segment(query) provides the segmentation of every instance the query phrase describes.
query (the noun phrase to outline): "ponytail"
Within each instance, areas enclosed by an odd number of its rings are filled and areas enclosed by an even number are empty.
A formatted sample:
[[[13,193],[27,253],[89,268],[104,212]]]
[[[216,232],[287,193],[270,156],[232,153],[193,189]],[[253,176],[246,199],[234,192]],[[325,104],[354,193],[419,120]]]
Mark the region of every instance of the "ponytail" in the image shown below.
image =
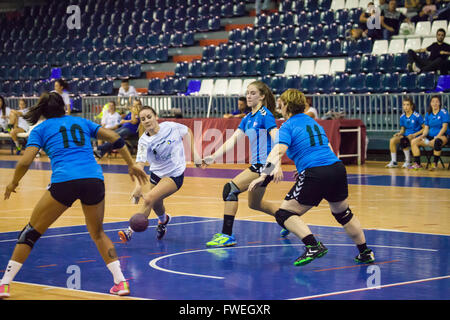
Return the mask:
[[[37,103],[29,109],[29,111],[23,116],[25,120],[31,124],[31,125],[35,125],[39,120],[41,116],[47,119],[52,118],[65,116],[64,102],[62,98],[58,93],[54,92],[50,93],[44,92],[40,97]]]

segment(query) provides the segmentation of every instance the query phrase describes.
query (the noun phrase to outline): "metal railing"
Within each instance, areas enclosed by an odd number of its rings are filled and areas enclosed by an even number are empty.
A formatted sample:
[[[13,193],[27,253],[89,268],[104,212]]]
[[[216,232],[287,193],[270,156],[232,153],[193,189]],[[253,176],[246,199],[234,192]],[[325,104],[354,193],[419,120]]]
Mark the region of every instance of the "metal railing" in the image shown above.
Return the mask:
[[[361,119],[366,125],[367,131],[378,132],[395,131],[400,129],[399,120],[402,113],[402,100],[408,96],[414,101],[417,112],[424,116],[432,96],[438,94],[441,98],[442,105],[449,110],[450,104],[450,93],[392,93],[380,94],[332,94],[306,95],[312,98],[312,103],[321,118],[329,111],[344,112],[347,119]],[[173,110],[179,109],[183,118],[207,118],[222,117],[227,113],[232,113],[237,107],[238,96],[140,96],[141,104],[153,107],[161,118],[173,116]],[[82,111],[80,116],[95,121],[99,121],[94,117],[99,114],[106,103],[114,100],[118,105],[118,109],[125,108],[126,102],[119,100],[117,96],[84,96],[82,100]],[[19,98],[8,98],[7,103],[10,108],[17,108]],[[29,106],[36,102],[37,98],[24,98]]]

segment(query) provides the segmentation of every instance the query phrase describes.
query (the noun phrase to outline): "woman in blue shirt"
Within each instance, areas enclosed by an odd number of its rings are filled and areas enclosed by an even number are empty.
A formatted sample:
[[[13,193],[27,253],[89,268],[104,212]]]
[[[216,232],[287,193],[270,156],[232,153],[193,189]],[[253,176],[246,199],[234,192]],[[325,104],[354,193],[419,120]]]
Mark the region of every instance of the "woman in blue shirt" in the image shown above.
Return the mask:
[[[347,201],[348,193],[347,176],[345,167],[332,151],[324,129],[312,118],[303,113],[306,105],[305,95],[296,89],[289,89],[280,96],[281,111],[286,121],[279,129],[279,143],[275,146],[268,156],[261,176],[249,185],[249,191],[253,190],[270,179],[271,175],[277,174],[280,169],[281,158],[285,154],[294,161],[298,174],[297,181],[286,196],[275,216],[279,225],[293,233],[302,240],[306,247],[305,252],[293,264],[297,266],[301,266],[325,255],[328,250],[322,243],[317,241],[309,228],[300,217],[314,206],[318,206],[323,198],[327,200],[334,218],[343,226],[346,232],[357,246],[359,253],[355,260],[360,263],[369,263],[375,260],[372,250],[367,247],[365,237],[359,221],[350,209]]]
[[[49,157],[52,169],[51,182],[47,189],[33,210],[30,220],[20,234],[13,253],[0,284],[0,298],[10,297],[10,283],[18,272],[29,255],[35,243],[46,231],[78,198],[81,202],[83,211],[85,216],[87,228],[101,255],[114,279],[114,286],[110,289],[110,294],[125,295],[129,294],[129,286],[122,273],[114,245],[103,230],[104,202],[105,190],[102,169],[97,163],[93,155],[90,138],[100,138],[112,143],[122,156],[128,165],[131,179],[137,178],[144,185],[148,177],[144,171],[135,165],[121,137],[113,131],[103,128],[99,125],[80,117],[66,116],[62,97],[57,93],[44,93],[40,98],[37,104],[30,109],[24,117],[31,125],[35,125],[41,117],[46,119],[30,132],[26,150],[16,166],[12,181],[7,185],[4,195],[4,200],[9,199],[18,186],[21,179],[25,175],[41,147]]]
[[[385,166],[388,168],[393,168],[398,167],[397,158],[397,146],[399,143],[405,155],[405,161],[402,168],[407,168],[411,166],[410,155],[410,147],[412,139],[416,138],[422,134],[424,126],[424,121],[421,115],[417,112],[415,112],[415,107],[414,103],[411,98],[407,97],[408,98],[403,99],[403,109],[404,113],[400,116],[400,131],[394,134],[390,141],[390,145],[391,159],[390,163]]]
[[[422,169],[420,158],[420,147],[429,147],[433,148],[434,161],[428,170],[435,170],[440,160],[441,148],[446,145],[449,139],[448,135],[449,115],[447,110],[441,107],[441,100],[439,96],[435,95],[431,99],[425,118],[425,128],[422,134],[413,140],[411,148],[414,158],[414,164],[409,168],[416,170]]]
[[[248,136],[251,149],[251,166],[243,171],[229,182],[225,184],[223,188],[224,212],[224,218],[222,232],[214,235],[211,241],[207,242],[207,247],[223,247],[236,245],[236,239],[232,232],[233,225],[238,206],[238,198],[239,194],[246,191],[251,181],[252,181],[260,175],[261,169],[272,147],[272,139],[276,139],[278,129],[276,123],[273,113],[275,109],[275,99],[269,87],[261,81],[254,81],[248,85],[246,94],[247,104],[252,110],[242,119],[238,128],[230,138],[215,152],[210,156],[203,158],[203,167],[213,163],[216,159],[221,157],[234,147],[238,140],[246,135]],[[278,208],[274,204],[262,200],[267,186],[263,184],[260,188],[254,190],[248,193],[248,203],[250,208],[256,210],[261,211],[273,216]],[[276,176],[277,181],[283,177]]]

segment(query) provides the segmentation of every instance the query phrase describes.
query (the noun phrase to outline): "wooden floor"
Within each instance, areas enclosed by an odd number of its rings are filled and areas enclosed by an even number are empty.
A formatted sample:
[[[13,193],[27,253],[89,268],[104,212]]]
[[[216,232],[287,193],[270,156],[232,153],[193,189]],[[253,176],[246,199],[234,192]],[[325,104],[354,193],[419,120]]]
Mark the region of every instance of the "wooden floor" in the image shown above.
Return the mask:
[[[430,233],[450,235],[449,209],[450,205],[449,190],[436,188],[377,186],[349,184],[349,201],[352,211],[359,217],[364,229],[393,229],[407,232]],[[17,193],[12,195],[11,200],[3,201],[3,193],[6,185],[12,177],[13,169],[0,169],[0,187],[1,191],[0,208],[0,232],[20,231],[27,223],[33,207],[44,192],[49,181],[51,172],[47,170],[30,170],[23,179]],[[182,189],[165,202],[166,210],[174,216],[188,215],[221,218],[223,214],[222,191],[223,185],[228,179],[192,177],[186,177]],[[110,222],[125,221],[141,207],[130,203],[130,193],[134,185],[127,174],[105,174],[106,202],[105,223]],[[14,293],[11,299],[44,299],[55,300],[86,299],[90,300],[101,299],[115,299],[116,297],[106,294],[35,285],[15,282],[13,287]],[[384,169],[385,163],[369,162],[361,166],[347,166],[348,174],[396,176],[450,177],[450,170],[424,171],[413,172],[403,169]],[[326,202],[322,202],[318,207],[313,209],[303,217],[306,222],[314,225],[337,226],[336,222],[332,216]],[[76,202],[52,227],[84,225],[84,218],[79,202]],[[248,208],[245,192],[240,197],[237,219],[248,219],[264,221],[274,221],[272,217]],[[292,182],[285,181],[278,184],[269,184],[265,199],[279,204],[292,186]],[[0,153],[0,160],[16,160],[20,157],[9,155],[9,150],[2,149]],[[110,164],[122,164],[121,159],[102,159],[101,163]],[[244,168],[248,165],[214,165],[215,168]],[[34,160],[40,162],[48,162],[48,157]],[[292,171],[294,166],[285,166],[285,171]],[[1,271],[8,261],[0,261]]]

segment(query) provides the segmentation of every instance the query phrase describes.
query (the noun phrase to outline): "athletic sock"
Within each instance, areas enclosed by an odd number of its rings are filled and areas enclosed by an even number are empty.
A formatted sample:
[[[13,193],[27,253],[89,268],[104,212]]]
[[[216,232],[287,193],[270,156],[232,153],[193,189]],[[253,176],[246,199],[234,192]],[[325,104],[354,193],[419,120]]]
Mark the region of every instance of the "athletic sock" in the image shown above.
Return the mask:
[[[223,234],[232,235],[233,224],[234,222],[235,216],[229,215],[224,215],[224,218],[222,232]]]
[[[397,162],[397,154],[395,153],[391,153],[391,159],[393,162]]]
[[[302,239],[302,242],[307,246],[317,246],[318,244],[318,243],[314,236],[312,235],[314,234],[311,234],[307,236]]]
[[[120,265],[120,261],[119,260],[115,260],[117,261],[112,262],[107,265],[107,267],[113,275],[114,281],[115,284],[119,284],[121,282],[125,281],[125,278],[122,272]]]
[[[0,285],[4,285],[5,284],[9,285],[11,281],[13,281],[14,278],[21,268],[22,266],[22,264],[12,260],[9,260],[8,264],[5,271],[4,275],[0,283]]]
[[[363,253],[367,248],[367,247],[366,243],[364,243],[360,245],[357,245],[357,247],[360,253]]]
[[[411,159],[410,155],[410,151],[408,150],[404,150],[403,153],[404,151],[405,158],[405,162],[409,163]]]

